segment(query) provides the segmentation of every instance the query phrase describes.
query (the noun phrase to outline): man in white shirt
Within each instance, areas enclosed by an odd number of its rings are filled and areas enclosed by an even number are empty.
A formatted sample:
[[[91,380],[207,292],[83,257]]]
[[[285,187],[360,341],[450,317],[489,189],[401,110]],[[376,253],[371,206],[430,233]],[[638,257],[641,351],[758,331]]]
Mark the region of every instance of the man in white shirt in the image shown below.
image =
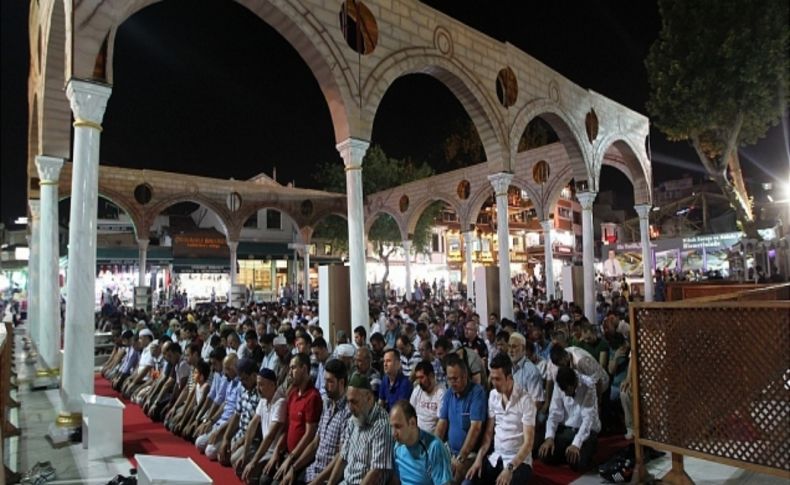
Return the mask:
[[[437,384],[434,368],[431,362],[423,360],[417,364],[414,372],[415,380],[419,385],[414,388],[410,397],[410,403],[416,411],[418,428],[428,432],[434,435],[438,419],[438,412],[442,402],[446,389],[443,384]]]
[[[269,368],[262,368],[259,372],[257,378],[257,389],[261,398],[256,409],[255,414],[249,426],[249,430],[255,430],[259,425],[261,430],[261,441],[252,457],[248,456],[250,441],[245,441],[245,453],[235,457],[234,468],[243,480],[249,483],[258,483],[262,471],[267,462],[273,455],[277,438],[286,423],[286,404],[284,396],[277,384],[277,374]]]
[[[555,381],[558,373],[558,369],[564,367],[569,367],[576,370],[581,374],[589,378],[596,389],[598,395],[601,395],[608,389],[610,380],[607,372],[600,364],[597,359],[585,350],[579,347],[569,347],[564,349],[558,346],[552,348],[550,354],[551,358],[551,362],[548,366],[547,380]]]
[[[536,408],[532,396],[515,383],[512,372],[512,361],[506,354],[500,353],[495,356],[491,363],[491,371],[490,380],[493,386],[488,399],[488,419],[482,444],[474,463],[466,475],[466,480],[472,480],[480,484],[494,484],[503,485],[527,483],[532,471],[532,452],[536,414]],[[487,452],[491,447],[493,439],[493,452],[486,457]]]
[[[597,436],[601,428],[597,404],[597,395],[594,384],[591,379],[568,367],[561,367],[557,372],[555,389],[553,393],[546,426],[546,438],[539,450],[539,456],[548,464],[561,464],[566,462],[575,470],[584,470],[590,465],[597,446]]]

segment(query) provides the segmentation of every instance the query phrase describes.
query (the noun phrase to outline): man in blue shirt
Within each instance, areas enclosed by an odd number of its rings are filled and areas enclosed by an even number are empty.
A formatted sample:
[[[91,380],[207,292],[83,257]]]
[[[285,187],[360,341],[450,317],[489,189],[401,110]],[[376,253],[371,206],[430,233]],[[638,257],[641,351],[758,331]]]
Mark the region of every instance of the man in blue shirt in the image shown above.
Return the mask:
[[[485,392],[481,386],[471,381],[469,377],[469,371],[464,360],[456,354],[450,354],[445,357],[447,379],[450,389],[445,395],[440,410],[436,431],[436,436],[443,440],[446,438],[453,457],[451,463],[454,483],[460,483],[473,463],[487,414],[487,400]]]
[[[401,366],[400,353],[395,349],[389,349],[384,352],[383,363],[384,374],[379,391],[379,398],[381,406],[386,410],[390,411],[393,405],[398,401],[402,399],[409,400],[412,390],[412,385],[408,377],[403,375]]]
[[[393,436],[396,441],[394,452],[394,466],[396,474],[403,485],[445,485],[450,483],[452,479],[449,454],[445,446],[436,436],[419,428],[415,409],[408,401],[402,400],[394,404],[390,414],[390,420]]]

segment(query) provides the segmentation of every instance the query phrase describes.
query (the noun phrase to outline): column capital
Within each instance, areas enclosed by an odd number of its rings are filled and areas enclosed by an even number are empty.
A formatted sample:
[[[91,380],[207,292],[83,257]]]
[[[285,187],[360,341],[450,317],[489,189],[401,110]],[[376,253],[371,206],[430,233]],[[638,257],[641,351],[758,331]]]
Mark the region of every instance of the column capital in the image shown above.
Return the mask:
[[[494,189],[496,196],[500,196],[507,195],[508,189],[513,177],[513,173],[503,172],[498,172],[500,173],[491,174],[487,177],[491,184]]]
[[[550,219],[547,220],[541,221],[540,222],[541,228],[545,231],[549,231],[553,230],[554,226],[554,221]]]
[[[361,169],[364,156],[371,142],[365,140],[354,138],[349,138],[336,145],[336,148],[340,154],[346,168],[346,170],[352,170]]]
[[[583,210],[591,210],[593,206],[595,199],[597,196],[597,192],[587,191],[589,192],[577,192],[576,197],[582,207]]]
[[[39,220],[41,212],[40,208],[41,204],[39,199],[30,199],[28,202],[32,220]]]
[[[108,85],[76,79],[72,79],[67,82],[66,91],[75,120],[74,127],[87,127],[101,130],[101,125],[108,100],[111,94],[112,88]]]
[[[40,180],[39,184],[43,186],[46,185],[57,185],[61,169],[64,163],[63,158],[54,157],[43,155],[35,156],[35,162],[38,174]]]
[[[471,230],[470,231],[466,231],[462,232],[465,242],[470,243],[474,238],[476,234],[475,231]]]
[[[150,240],[148,239],[137,239],[137,243],[139,251],[140,250],[147,250],[149,246]]]
[[[405,251],[409,251],[411,249],[412,245],[412,240],[409,240],[407,239],[402,241],[402,245]]]
[[[638,204],[634,206],[634,207],[640,219],[649,219],[649,215],[652,208],[653,207],[649,204]]]
[[[234,252],[237,251],[239,241],[226,240],[228,246],[230,250]]]

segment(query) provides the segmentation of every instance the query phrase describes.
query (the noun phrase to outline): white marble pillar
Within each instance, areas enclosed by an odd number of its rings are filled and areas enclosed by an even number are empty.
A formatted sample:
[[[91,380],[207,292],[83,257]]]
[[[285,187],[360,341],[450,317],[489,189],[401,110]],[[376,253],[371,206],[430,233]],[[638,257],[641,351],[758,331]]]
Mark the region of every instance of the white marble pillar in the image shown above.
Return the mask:
[[[150,241],[146,238],[137,240],[138,248],[138,253],[139,257],[138,260],[139,264],[138,279],[138,287],[144,287],[148,286],[146,279],[147,255],[148,246]]]
[[[348,236],[349,240],[350,281],[351,318],[351,328],[362,325],[369,333],[370,329],[366,272],[363,199],[362,168],[363,159],[370,142],[353,138],[349,138],[336,146],[344,162],[346,175]]]
[[[475,231],[468,231],[463,233],[464,243],[464,249],[466,272],[467,300],[475,301],[474,286],[473,261],[473,241],[476,236]]]
[[[411,266],[411,261],[410,254],[411,250],[412,242],[411,240],[402,240],[405,262],[405,295],[406,299],[410,301],[412,298],[412,289]]]
[[[64,163],[63,159],[46,156],[37,156],[35,161],[40,181],[40,202],[41,214],[39,244],[40,263],[39,272],[39,325],[38,323],[40,341],[38,350],[43,362],[43,367],[38,374],[53,377],[59,375],[61,360],[60,352],[61,334],[61,324],[59,278],[59,234],[58,211],[58,183],[60,171]]]
[[[653,269],[652,247],[650,247],[649,224],[649,217],[652,207],[648,204],[635,205],[635,209],[639,216],[640,228],[640,237],[641,241],[643,265],[644,283],[644,300],[650,302],[654,300]]]
[[[582,231],[583,241],[584,309],[584,314],[590,322],[595,323],[596,317],[595,271],[594,270],[594,243],[593,206],[597,193],[595,192],[578,192],[576,195],[579,202],[582,207]]]
[[[304,300],[305,302],[310,300],[310,244],[304,244],[304,284],[303,282]]]
[[[514,174],[503,172],[487,176],[494,189],[496,201],[498,254],[499,268],[500,311],[501,317],[514,320],[513,297],[510,269],[509,244],[510,240],[508,209],[508,189]]]
[[[230,258],[230,282],[231,292],[233,291],[232,288],[236,285],[237,279],[236,266],[237,268],[237,257],[238,241],[227,240],[227,244],[229,248]]]
[[[111,88],[101,84],[72,79],[67,83],[66,94],[69,99],[74,118],[72,182],[69,233],[65,331],[61,392],[63,409],[57,423],[64,426],[79,426],[82,407],[81,394],[94,394],[94,331],[97,223],[98,181],[101,124]]]
[[[547,299],[553,299],[555,295],[554,275],[553,264],[553,249],[552,234],[554,223],[552,219],[548,219],[540,222],[544,235],[544,268]]]
[[[40,337],[41,333],[40,326],[39,298],[40,284],[39,270],[40,266],[40,201],[37,199],[30,199],[29,202],[30,217],[29,222],[30,230],[30,234],[27,238],[29,250],[28,261],[27,312],[26,320],[31,330],[31,337],[38,347],[40,344]]]

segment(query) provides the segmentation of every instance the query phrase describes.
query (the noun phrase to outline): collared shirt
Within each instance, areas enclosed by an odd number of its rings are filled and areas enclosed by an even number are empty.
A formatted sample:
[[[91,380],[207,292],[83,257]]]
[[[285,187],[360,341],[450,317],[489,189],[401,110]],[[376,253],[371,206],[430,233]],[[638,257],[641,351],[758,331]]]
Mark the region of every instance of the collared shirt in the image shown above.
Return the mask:
[[[208,397],[214,404],[221,404],[224,402],[226,389],[230,382],[224,376],[223,372],[212,371],[211,381]]]
[[[347,405],[347,401],[345,396],[337,401],[333,401],[330,399],[324,399],[324,405],[318,429],[319,443],[313,463],[306,469],[306,481],[310,482],[328,466],[341,447],[341,440],[351,415],[350,409]]]
[[[467,434],[473,421],[484,422],[487,416],[487,403],[485,393],[482,387],[470,380],[466,389],[460,396],[451,390],[445,394],[440,411],[439,418],[448,421],[448,437],[447,441],[451,451],[454,455],[460,452]]]
[[[281,391],[277,390],[270,402],[261,397],[255,412],[260,418],[261,430],[262,434],[261,441],[265,440],[271,428],[271,424],[275,422],[286,424],[286,403],[285,398]],[[263,456],[262,461],[266,461],[272,457],[277,440],[273,440],[269,448]]]
[[[244,438],[250,422],[254,416],[260,399],[256,386],[252,386],[252,389],[247,389],[242,385],[240,388],[235,412],[239,417],[239,423],[236,433],[230,442],[235,443]]]
[[[488,459],[492,467],[496,467],[498,459],[502,458],[504,467],[513,461],[524,442],[524,425],[535,426],[536,409],[533,399],[529,393],[517,385],[514,385],[509,402],[504,406],[502,394],[493,389],[490,393],[488,403],[488,411],[489,419],[495,419],[494,448]],[[531,449],[523,462],[530,466],[532,465]]]
[[[410,377],[412,372],[416,367],[422,360],[421,355],[417,352],[413,352],[411,356],[407,357],[404,353],[400,355],[400,359],[402,370],[403,376]]]
[[[542,375],[536,365],[525,356],[520,361],[513,366],[513,376],[514,382],[528,393],[534,402],[541,402],[545,400]]]
[[[325,362],[318,362],[317,365],[315,380],[315,387],[319,392],[323,400],[327,397],[325,386]]]
[[[394,453],[394,462],[395,472],[403,485],[444,485],[452,481],[449,451],[436,436],[423,430],[420,430],[418,443],[413,446],[407,446],[401,443],[396,443]]]
[[[431,433],[435,432],[439,414],[439,408],[441,407],[446,390],[444,386],[437,383],[432,394],[429,394],[418,385],[414,387],[410,399],[410,403],[416,410],[418,426],[420,429]]]
[[[204,342],[201,351],[201,359],[205,361],[209,361],[210,357],[210,355],[213,349],[210,344],[210,335]]]
[[[548,360],[550,359],[550,354],[552,346],[552,341],[546,341],[544,347],[541,347],[538,342],[534,342],[534,346],[535,352],[542,358]]]
[[[355,485],[361,482],[370,469],[385,470],[393,470],[393,439],[388,416],[386,411],[376,403],[369,413],[366,425],[360,428],[354,419],[349,420],[349,424],[346,428],[341,451],[341,457],[345,461],[344,478],[340,485]],[[380,484],[387,483],[389,476],[384,476]]]
[[[569,347],[564,350],[570,354],[573,367],[581,374],[589,377],[594,381],[599,392],[600,393],[608,387],[609,379],[607,371],[600,365],[599,361],[582,348],[578,347]],[[558,368],[553,362],[548,361],[547,366],[549,370],[547,378],[553,382],[556,378]]]
[[[385,407],[386,411],[389,411],[394,403],[402,399],[409,399],[412,391],[412,385],[408,377],[404,376],[401,372],[397,377],[394,382],[390,382],[390,377],[386,374],[382,381],[379,391],[379,400],[385,403]]]
[[[546,427],[545,439],[554,438],[559,424],[563,424],[567,427],[578,429],[571,445],[580,448],[591,432],[600,433],[601,425],[598,414],[596,389],[591,380],[582,375],[577,371],[577,387],[573,396],[566,395],[559,387],[555,386],[550,406]]]
[[[290,392],[287,399],[287,420],[288,424],[286,432],[286,440],[288,452],[292,452],[296,447],[306,432],[306,427],[308,423],[318,423],[320,419],[322,410],[322,403],[320,395],[314,387],[308,386],[304,392],[300,392],[299,388],[293,388]]]
[[[382,380],[380,375],[378,371],[372,367],[371,367],[365,375],[369,379],[372,392],[377,396],[379,395],[379,391],[381,387]]]
[[[138,362],[140,358],[140,352],[132,347],[130,346],[125,354],[120,367],[120,374],[131,374],[137,367]]]
[[[273,349],[271,352],[265,355],[262,361],[261,369],[266,368],[272,370],[275,374],[279,374],[280,368],[280,360],[276,352]]]
[[[223,411],[215,426],[225,424],[234,414],[238,397],[240,385],[240,380],[236,378],[226,386],[225,391],[224,404]]]

